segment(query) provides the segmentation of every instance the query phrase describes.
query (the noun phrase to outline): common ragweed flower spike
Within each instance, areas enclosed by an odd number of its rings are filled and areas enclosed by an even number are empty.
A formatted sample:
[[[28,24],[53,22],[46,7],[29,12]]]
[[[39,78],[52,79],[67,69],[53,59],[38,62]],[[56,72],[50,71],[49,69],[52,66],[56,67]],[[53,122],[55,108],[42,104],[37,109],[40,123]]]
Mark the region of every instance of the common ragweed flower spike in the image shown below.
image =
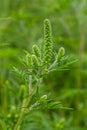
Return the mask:
[[[40,51],[37,45],[33,45],[32,50],[33,48],[33,53],[38,57],[42,56],[41,55]]]
[[[62,46],[59,50],[58,55],[57,53],[57,58],[56,59],[58,63],[62,57],[63,57],[65,53],[65,50]]]
[[[37,70],[39,66],[39,63],[37,58],[36,55],[32,55],[32,62],[33,68]]]
[[[29,70],[32,66],[31,56],[28,52],[26,56],[26,61],[29,68]]]
[[[49,20],[47,19],[45,19],[44,24],[44,44],[45,42],[44,51],[44,59],[43,57],[44,65],[45,63],[47,67],[51,64],[53,56],[53,47],[52,34],[51,25]]]

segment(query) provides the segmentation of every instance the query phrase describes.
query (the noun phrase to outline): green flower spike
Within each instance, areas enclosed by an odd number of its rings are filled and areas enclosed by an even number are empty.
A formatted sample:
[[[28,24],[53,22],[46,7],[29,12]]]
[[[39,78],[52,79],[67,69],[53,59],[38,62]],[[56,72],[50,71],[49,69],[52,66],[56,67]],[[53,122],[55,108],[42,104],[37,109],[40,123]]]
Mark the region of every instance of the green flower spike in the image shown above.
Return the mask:
[[[38,57],[42,56],[41,55],[40,51],[37,45],[33,45],[33,48],[32,46],[34,54]]]
[[[47,19],[45,19],[44,24],[44,39],[45,45],[44,52],[44,56],[43,60],[46,65],[46,67],[50,66],[51,62],[52,62],[53,54],[53,47],[52,36],[51,25],[49,20]]]
[[[57,62],[59,62],[62,57],[63,57],[65,53],[65,50],[62,46],[59,50],[59,51],[57,55]]]
[[[27,64],[29,67],[30,69],[32,65],[31,60],[31,55],[28,53],[26,56],[26,60]]]
[[[39,63],[37,58],[36,55],[32,55],[32,64],[34,68],[34,69],[38,69]]]

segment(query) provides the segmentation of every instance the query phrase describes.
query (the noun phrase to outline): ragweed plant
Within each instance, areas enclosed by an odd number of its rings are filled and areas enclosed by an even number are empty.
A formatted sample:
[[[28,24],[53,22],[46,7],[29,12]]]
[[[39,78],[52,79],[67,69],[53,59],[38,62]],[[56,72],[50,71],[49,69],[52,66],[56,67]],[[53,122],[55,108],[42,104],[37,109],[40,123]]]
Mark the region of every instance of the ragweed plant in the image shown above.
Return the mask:
[[[17,75],[19,75],[21,80],[24,79],[26,88],[25,88],[23,104],[22,105],[20,115],[16,124],[14,130],[20,130],[22,121],[26,113],[28,113],[33,110],[38,109],[51,109],[62,108],[62,106],[59,102],[55,101],[54,100],[49,98],[49,96],[45,94],[46,95],[40,95],[39,89],[40,87],[40,85],[44,77],[48,75],[50,72],[60,70],[58,69],[63,69],[69,64],[73,62],[68,62],[68,56],[65,56],[65,50],[62,46],[59,50],[58,53],[54,51],[52,36],[52,31],[50,21],[47,19],[45,19],[44,22],[44,39],[43,50],[40,50],[40,47],[36,45],[36,44],[32,46],[32,53],[30,54],[29,52],[25,52],[26,54],[24,58],[21,58],[21,62],[23,65],[24,66],[23,69],[18,69],[14,67],[14,71],[15,71]]]

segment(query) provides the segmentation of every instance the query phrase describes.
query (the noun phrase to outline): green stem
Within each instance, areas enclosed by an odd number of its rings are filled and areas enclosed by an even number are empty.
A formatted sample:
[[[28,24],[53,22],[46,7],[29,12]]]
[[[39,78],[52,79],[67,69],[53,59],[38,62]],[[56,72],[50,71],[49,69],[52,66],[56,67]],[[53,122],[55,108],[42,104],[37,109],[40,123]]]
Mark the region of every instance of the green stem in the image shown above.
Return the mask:
[[[29,76],[29,89],[30,93],[29,91],[29,97],[25,98],[23,101],[23,103],[21,113],[17,122],[15,126],[14,130],[19,130],[21,128],[19,128],[23,118],[26,112],[28,106],[29,106],[32,96],[33,93],[32,88],[32,76]]]
[[[25,113],[25,111],[22,111],[22,112],[20,116],[14,129],[14,130],[18,130],[18,129],[20,125],[22,120]]]
[[[19,127],[26,112],[28,106],[31,100],[32,96],[31,94],[28,98],[24,99],[24,103],[23,101],[24,105],[24,107],[23,107],[19,118],[14,129],[15,130],[19,130]]]
[[[24,99],[20,116],[17,122],[15,127],[14,130],[20,130],[19,126],[20,127],[20,124],[21,124],[23,118],[27,110],[27,107],[29,106],[31,99],[32,99],[33,91],[32,91],[32,77],[29,77],[29,90],[31,91],[29,92],[29,97],[28,98]],[[41,82],[41,79],[38,79],[37,83],[35,87],[39,86],[40,83]],[[28,109],[29,110],[29,109]],[[28,112],[29,112],[29,111]]]

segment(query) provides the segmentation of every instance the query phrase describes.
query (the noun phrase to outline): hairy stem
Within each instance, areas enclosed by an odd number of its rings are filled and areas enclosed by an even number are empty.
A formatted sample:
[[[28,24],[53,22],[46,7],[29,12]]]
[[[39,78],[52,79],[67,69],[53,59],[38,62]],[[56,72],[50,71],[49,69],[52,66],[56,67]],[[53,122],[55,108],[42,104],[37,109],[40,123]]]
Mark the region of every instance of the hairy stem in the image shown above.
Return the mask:
[[[29,97],[25,98],[23,101],[23,103],[21,113],[15,126],[14,130],[20,130],[20,125],[25,114],[27,110],[27,106],[28,107],[32,97],[33,92],[32,94],[33,91],[31,91],[32,87],[32,77],[30,75],[29,80]]]
[[[31,95],[33,90],[32,89],[32,75],[30,75],[29,78],[29,95]]]

